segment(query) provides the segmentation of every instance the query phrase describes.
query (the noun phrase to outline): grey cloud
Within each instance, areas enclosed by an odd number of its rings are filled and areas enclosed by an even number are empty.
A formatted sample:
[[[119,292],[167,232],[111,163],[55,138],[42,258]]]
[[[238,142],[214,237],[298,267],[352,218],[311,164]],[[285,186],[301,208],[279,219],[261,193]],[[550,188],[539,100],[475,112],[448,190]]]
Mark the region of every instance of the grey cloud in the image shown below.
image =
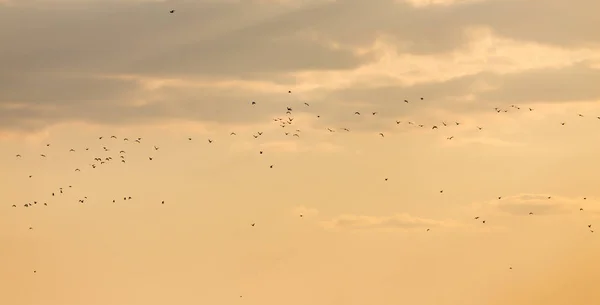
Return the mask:
[[[497,77],[489,82],[496,87],[497,85],[497,89],[480,93],[479,98],[490,102],[511,103],[515,103],[526,102],[530,103],[539,102],[562,102],[578,100],[591,100],[600,98],[600,69],[592,69],[585,63],[581,63],[565,68],[554,68],[533,70]]]
[[[175,1],[134,3],[101,1],[64,4],[42,7],[28,6],[0,7],[0,105],[8,103],[31,103],[38,108],[1,109],[2,125],[39,125],[64,120],[79,119],[111,123],[175,117],[219,121],[248,121],[262,119],[275,113],[275,107],[261,115],[249,114],[232,106],[239,101],[264,100],[265,106],[276,102],[277,96],[244,91],[234,92],[207,88],[204,93],[172,92],[170,106],[159,103],[135,107],[126,103],[142,94],[135,83],[94,79],[87,76],[118,74],[142,74],[148,76],[187,76],[220,78],[263,79],[293,84],[288,72],[324,69],[352,69],[375,59],[374,54],[358,55],[346,49],[333,49],[323,43],[328,40],[356,47],[370,45],[378,35],[384,34],[395,39],[403,52],[434,53],[452,50],[467,42],[462,29],[472,25],[489,25],[500,33],[516,38],[568,46],[600,42],[600,37],[594,32],[600,20],[592,16],[600,2],[580,0],[568,3],[568,8],[559,0],[488,1],[441,7],[416,8],[393,0],[341,0],[311,2],[307,5],[259,4],[254,1]],[[374,106],[362,111],[378,111],[383,116],[408,116],[429,106],[448,105],[470,91],[473,82],[480,81],[501,85],[497,90],[483,93],[478,97],[487,102],[468,106],[468,110],[483,108],[507,99],[537,99],[553,91],[528,90],[518,82],[535,81],[545,88],[540,79],[556,84],[567,77],[545,71],[538,74],[501,76],[485,73],[460,78],[437,84],[425,84],[412,87],[352,88],[344,92],[321,93],[311,110],[341,127],[354,121],[353,113],[359,101]],[[562,91],[553,95],[555,99],[595,96],[598,88],[591,85],[598,75],[579,67],[571,72],[588,77],[582,82],[560,87]],[[414,103],[399,106],[405,98]],[[177,10],[175,14],[167,14],[172,7]],[[571,14],[557,14],[564,10]]]
[[[489,111],[495,107],[505,107],[510,104],[545,102],[565,102],[579,100],[600,99],[600,69],[592,69],[586,61],[569,67],[537,69],[509,74],[497,74],[489,72],[485,72],[459,77],[442,82],[423,83],[412,86],[380,86],[376,87],[354,86],[337,90],[325,95],[328,100],[336,105],[340,111],[332,112],[332,120],[344,122],[349,121],[365,121],[363,117],[359,119],[353,115],[354,111],[361,111],[369,117],[371,111],[377,111],[379,117],[390,120],[394,118],[409,118],[417,114],[421,117],[427,117],[427,112],[431,109],[444,109],[450,112],[460,113],[478,111]],[[494,88],[490,90],[478,91],[474,89],[476,84],[486,84]],[[476,103],[456,103],[468,95],[473,95]],[[404,103],[405,98],[410,103]]]
[[[117,90],[125,86],[132,86],[130,81],[106,81],[102,79],[95,84],[86,82],[80,87],[50,87],[45,91],[32,92],[31,95],[21,95],[28,102],[14,103],[19,107],[15,107],[8,103],[3,107],[0,103],[0,129],[34,130],[61,122],[76,121],[84,121],[103,124],[120,124],[124,125],[173,119],[177,119],[221,123],[239,123],[268,122],[272,117],[285,113],[287,103],[281,102],[289,98],[284,91],[278,95],[266,93],[258,93],[250,90],[212,87],[193,89],[183,89],[166,87],[149,92],[138,90]],[[58,99],[44,99],[43,94],[55,91]],[[146,104],[124,103],[128,100],[144,100]],[[93,88],[89,94],[85,93],[89,87]],[[254,106],[250,105],[253,100],[258,103]],[[94,91],[105,91],[95,95]]]
[[[592,13],[600,10],[600,2],[584,0],[567,3],[561,0],[492,0],[459,5],[424,8],[415,8],[399,1],[387,0],[362,1],[358,0],[336,1],[319,1],[300,7],[272,3],[265,5],[250,1],[240,2],[178,1],[130,3],[118,2],[96,2],[71,8],[37,9],[26,7],[4,7],[0,12],[0,38],[3,42],[0,59],[4,71],[43,70],[49,71],[62,70],[96,73],[202,74],[242,77],[266,77],[269,73],[314,69],[349,69],[374,59],[372,54],[359,56],[345,50],[334,50],[309,38],[312,33],[325,39],[355,46],[364,46],[371,43],[381,34],[386,34],[401,43],[403,52],[432,53],[453,50],[468,41],[462,32],[467,26],[486,25],[509,37],[562,45],[582,45],[600,42],[600,37],[595,30],[600,27],[600,20]],[[176,14],[167,14],[169,8],[177,8]]]
[[[86,77],[71,75],[50,74],[39,73],[35,74],[13,74],[10,78],[5,75],[0,75],[0,101],[31,105],[59,106],[66,105],[88,104],[96,102],[105,103],[114,103],[117,98],[121,98],[124,93],[133,92],[139,89],[138,84],[132,81],[104,78]]]
[[[238,77],[249,77],[255,74],[263,75],[273,72],[286,72],[307,69],[344,69],[356,67],[365,61],[372,60],[371,56],[354,55],[351,51],[335,50],[323,44],[314,42],[299,32],[279,28],[277,20],[290,18],[303,12],[278,5],[267,6],[241,2],[176,2],[171,3],[144,3],[134,4],[112,3],[96,3],[70,10],[65,9],[3,8],[0,12],[0,38],[3,42],[3,47],[0,51],[0,63],[3,67],[3,74],[38,71],[121,74],[183,75],[187,74]],[[170,7],[177,7],[177,13],[172,15],[167,12]]]

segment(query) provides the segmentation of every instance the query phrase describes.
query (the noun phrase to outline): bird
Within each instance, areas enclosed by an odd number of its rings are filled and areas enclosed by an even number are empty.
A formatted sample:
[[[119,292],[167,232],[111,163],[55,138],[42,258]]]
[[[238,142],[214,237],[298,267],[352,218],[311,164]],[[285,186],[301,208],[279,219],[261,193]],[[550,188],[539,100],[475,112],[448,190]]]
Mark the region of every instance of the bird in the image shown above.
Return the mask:
[[[170,10],[169,13],[173,14],[175,11],[176,10]]]

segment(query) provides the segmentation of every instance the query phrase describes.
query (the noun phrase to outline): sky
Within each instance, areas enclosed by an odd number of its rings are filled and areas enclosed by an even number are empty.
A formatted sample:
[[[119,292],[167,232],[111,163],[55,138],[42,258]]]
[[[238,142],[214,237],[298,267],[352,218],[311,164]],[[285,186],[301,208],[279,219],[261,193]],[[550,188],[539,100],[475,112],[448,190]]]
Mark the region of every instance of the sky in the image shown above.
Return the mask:
[[[0,0],[0,302],[4,305],[156,305],[160,304],[329,305],[479,305],[578,305],[599,302],[600,256],[600,216],[600,57],[600,2],[593,0],[369,0],[221,0],[69,0]]]

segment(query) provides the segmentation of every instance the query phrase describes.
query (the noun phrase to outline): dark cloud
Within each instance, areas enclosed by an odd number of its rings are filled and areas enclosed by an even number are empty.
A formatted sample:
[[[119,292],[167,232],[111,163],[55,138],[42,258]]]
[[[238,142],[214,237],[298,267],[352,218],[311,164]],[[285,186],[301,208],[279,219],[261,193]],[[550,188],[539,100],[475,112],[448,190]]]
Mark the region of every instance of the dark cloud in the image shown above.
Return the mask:
[[[562,102],[578,100],[589,100],[600,99],[600,69],[593,69],[583,62],[569,67],[559,68],[538,69],[507,75],[500,77],[499,76],[489,79],[491,85],[496,86],[496,89],[480,93],[478,98],[489,102],[506,104],[513,103],[558,102]]]
[[[37,91],[21,95],[21,102],[0,104],[0,128],[5,129],[33,130],[63,122],[82,121],[103,124],[118,124],[125,125],[174,119],[220,123],[243,123],[268,122],[275,116],[280,116],[286,112],[286,105],[295,105],[287,93],[276,94],[264,93],[238,88],[227,88],[209,87],[186,89],[166,87],[151,91],[133,90],[135,83],[125,80],[113,80],[97,79],[95,83],[90,80],[75,79],[71,84],[80,86],[66,87],[39,86]],[[0,98],[7,96],[14,100],[13,96],[0,94]],[[47,99],[45,94],[56,93]],[[145,101],[141,104],[135,104],[136,100]],[[256,105],[252,106],[251,101],[257,101]],[[130,90],[119,90],[128,86]]]
[[[416,8],[400,1],[384,0],[341,0],[337,1],[315,1],[304,4],[261,3],[257,1],[167,1],[163,2],[95,1],[63,4],[2,6],[0,10],[0,106],[15,103],[29,106],[16,109],[3,107],[0,116],[3,126],[41,126],[62,120],[88,120],[98,122],[117,123],[174,118],[227,122],[260,120],[276,113],[278,96],[235,89],[200,89],[194,92],[172,91],[168,104],[159,101],[143,106],[132,106],[131,101],[148,98],[135,82],[95,78],[99,75],[137,74],[145,76],[238,79],[257,79],[294,84],[290,72],[309,70],[337,70],[352,69],[376,59],[373,53],[359,55],[350,48],[370,46],[380,34],[397,41],[400,52],[431,54],[458,49],[468,41],[463,30],[470,26],[489,26],[498,33],[514,38],[564,46],[587,46],[600,43],[600,37],[596,33],[600,20],[592,13],[600,10],[600,1],[582,0],[565,3],[560,0],[494,0],[457,5]],[[310,111],[328,118],[342,127],[356,119],[351,115],[358,108],[363,111],[377,111],[384,117],[406,117],[417,111],[440,106],[456,111],[479,109],[503,102],[581,99],[597,96],[597,71],[580,66],[568,70],[542,71],[504,76],[485,73],[467,76],[440,83],[423,84],[410,87],[349,88],[344,91],[319,93]],[[472,84],[483,82],[498,86],[495,90],[478,94],[483,103],[468,106],[452,105],[455,101],[472,92]],[[253,114],[233,106],[252,99],[262,100],[267,110],[262,114]],[[412,101],[407,106],[401,101],[405,99]],[[175,15],[167,12],[172,8],[176,9]]]
[[[368,55],[356,55],[351,51],[332,48],[311,38],[298,30],[288,30],[278,27],[279,20],[294,19],[295,15],[303,14],[303,10],[274,5],[269,6],[243,2],[199,2],[125,4],[121,3],[95,3],[73,9],[30,8],[8,7],[0,11],[0,38],[3,42],[3,47],[0,51],[1,74],[37,71],[119,74],[140,74],[160,76],[171,75],[199,75],[224,76],[240,78],[279,72],[326,69],[351,69],[374,58]],[[176,14],[168,14],[169,7],[178,7]]]

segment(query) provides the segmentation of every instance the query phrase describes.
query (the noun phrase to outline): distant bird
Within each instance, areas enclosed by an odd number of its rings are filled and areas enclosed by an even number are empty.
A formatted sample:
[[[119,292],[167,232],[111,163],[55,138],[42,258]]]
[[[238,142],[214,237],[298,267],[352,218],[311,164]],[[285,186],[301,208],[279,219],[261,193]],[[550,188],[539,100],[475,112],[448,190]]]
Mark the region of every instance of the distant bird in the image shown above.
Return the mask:
[[[437,129],[438,127],[434,125],[432,128],[433,129]]]
[[[440,190],[440,193],[443,193],[443,190]]]
[[[256,103],[257,102],[253,101],[252,100],[251,105],[256,105]]]
[[[252,223],[251,226],[254,227],[255,225],[255,223]]]
[[[273,168],[274,165],[270,165],[270,168]]]
[[[176,10],[170,10],[169,13],[173,14],[175,11]]]
[[[383,133],[379,133],[380,136],[383,137],[384,137],[384,134]]]

